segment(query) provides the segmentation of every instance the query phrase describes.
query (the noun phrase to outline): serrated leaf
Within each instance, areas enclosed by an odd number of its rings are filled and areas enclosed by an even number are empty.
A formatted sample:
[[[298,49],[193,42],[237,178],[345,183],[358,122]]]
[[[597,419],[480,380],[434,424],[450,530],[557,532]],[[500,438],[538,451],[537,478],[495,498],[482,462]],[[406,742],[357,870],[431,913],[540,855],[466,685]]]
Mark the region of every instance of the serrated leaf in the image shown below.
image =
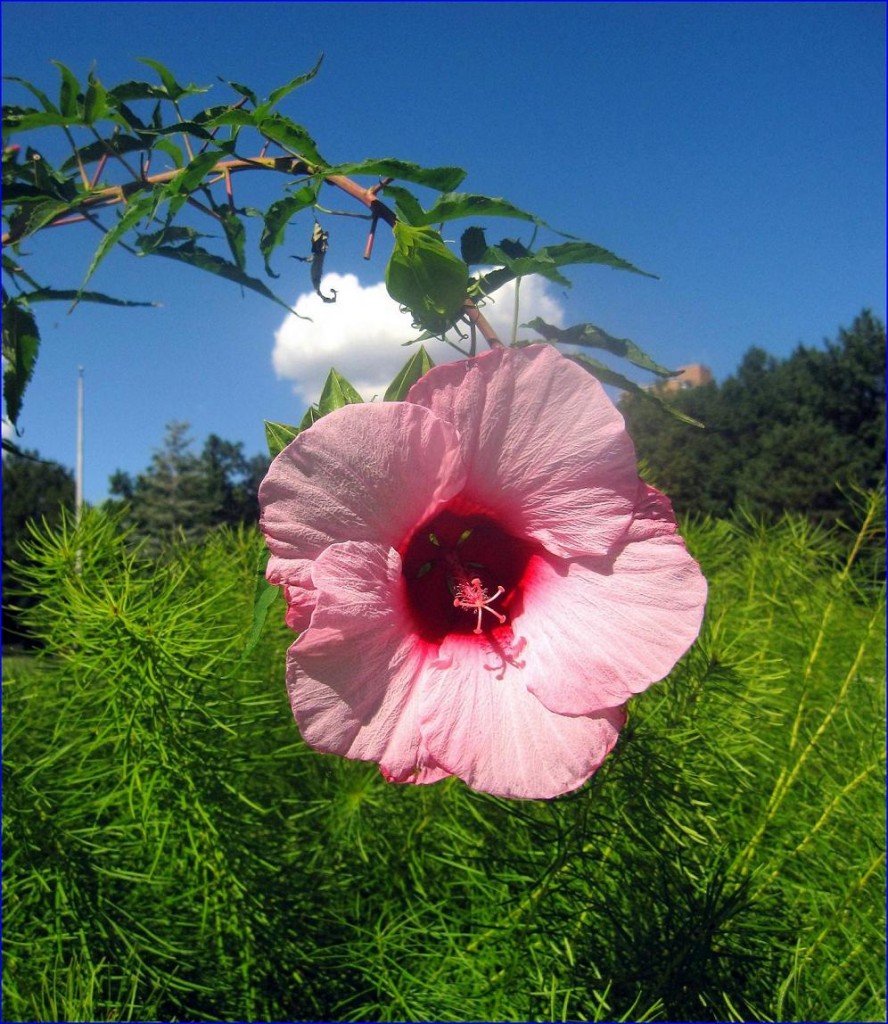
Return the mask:
[[[165,192],[168,197],[191,194],[202,183],[207,175],[218,162],[218,152],[205,152],[197,155],[190,161],[182,171],[165,186]]]
[[[238,108],[233,109],[227,109],[206,119],[203,123],[210,128],[216,127],[227,126],[245,127],[254,125],[256,120],[256,116],[255,112]]]
[[[386,197],[394,200],[396,213],[399,219],[412,226],[421,226],[424,215],[424,211],[420,203],[412,193],[402,186],[388,185],[384,190]]]
[[[41,288],[23,294],[22,297],[27,299],[30,303],[46,301],[66,301],[89,302],[120,307],[158,307],[162,304],[156,302],[118,299],[100,292],[90,291],[79,291],[72,289],[63,289]]]
[[[256,129],[267,138],[276,142],[293,155],[300,157],[312,164],[326,167],[327,163],[319,153],[314,141],[305,128],[280,114],[272,114],[265,117],[256,119]]]
[[[348,404],[363,404],[363,399],[353,386],[341,375],[335,369],[331,369],[325,381],[318,404],[319,415],[323,416]]]
[[[138,58],[139,61],[156,71],[162,82],[167,95],[174,101],[186,95],[191,95],[206,92],[209,87],[200,87],[192,83],[184,87],[180,85],[170,71],[160,62],[150,58]]]
[[[99,161],[102,157],[109,156],[125,155],[131,152],[144,151],[149,147],[145,140],[135,136],[118,134],[78,148],[76,155],[68,158],[61,166],[61,171],[70,171],[76,169],[79,163],[85,166]]]
[[[152,250],[152,254],[176,260],[239,284],[264,296],[294,315],[299,316],[293,309],[266,286],[263,282],[248,275],[236,265],[215,254],[209,252],[192,241],[188,241],[177,246],[158,246]]]
[[[203,233],[199,232],[194,228],[183,225],[171,224],[167,223],[164,227],[155,232],[136,235],[136,242],[142,255],[150,255],[159,245],[172,245],[189,241],[195,241],[201,238],[210,237]]]
[[[46,94],[27,80],[17,76],[4,76],[3,80],[8,81],[15,82],[21,85],[31,93],[39,101],[45,112],[58,114],[60,112],[56,106],[51,102]]]
[[[274,458],[301,432],[301,428],[272,421],[264,421],[265,435],[270,456]]]
[[[483,275],[473,282],[470,293],[473,298],[491,294],[505,284],[517,277],[536,273],[562,284],[570,285],[569,280],[559,273],[558,267],[581,264],[599,264],[657,279],[655,275],[642,270],[608,250],[594,244],[580,241],[572,241],[556,245],[543,247],[527,257],[512,259],[499,247],[490,247],[484,258],[499,256],[504,265]]]
[[[424,347],[420,345],[419,349],[411,356],[395,377],[386,390],[383,399],[385,401],[403,401],[413,384],[428,372],[434,365]]]
[[[61,62],[57,60],[50,61],[60,71],[61,79],[59,101],[59,111],[66,119],[78,120],[80,116],[80,111],[78,103],[78,96],[81,90],[78,80],[70,70]]]
[[[240,217],[226,209],[217,210],[221,218],[221,224],[233,258],[239,269],[243,271],[246,265],[246,255],[245,251],[246,241],[246,228]]]
[[[290,221],[296,214],[309,207],[313,206],[317,198],[316,190],[306,185],[295,193],[271,204],[264,215],[264,225],[259,244],[260,251],[264,259],[267,272],[273,276],[278,276],[271,271],[269,260],[274,251],[284,240],[286,229]]]
[[[175,167],[180,168],[184,166],[185,162],[185,155],[183,149],[169,139],[161,138],[156,140],[153,145],[153,149],[164,152],[172,159]]]
[[[108,90],[109,101],[115,103],[151,99],[166,100],[170,99],[168,92],[164,87],[152,83],[137,81],[129,81],[115,86]]]
[[[258,104],[258,100],[256,94],[247,86],[230,80],[226,80],[221,78],[219,80],[224,82],[231,88],[240,95],[250,100],[255,108]]]
[[[395,246],[386,269],[386,286],[391,297],[409,310],[418,326],[438,334],[443,333],[452,326],[461,313],[467,295],[468,279],[468,268],[446,245],[438,232],[428,227],[416,228],[399,222],[394,225]]]
[[[35,318],[24,302],[9,296],[4,289],[2,293],[2,351],[4,364],[3,373],[3,392],[7,417],[14,427],[20,415],[24,393],[33,374],[39,348],[40,338]]]
[[[57,218],[67,213],[75,211],[79,208],[80,201],[69,202],[53,199],[46,199],[33,202],[22,203],[12,214],[9,218],[9,233],[11,240],[17,243],[38,231]]]
[[[418,165],[395,158],[377,158],[354,163],[349,163],[326,168],[324,172],[325,176],[336,175],[368,175],[393,178],[432,188],[438,191],[445,192],[455,189],[465,177],[465,170],[455,167],[446,167],[424,168]]]
[[[100,81],[90,73],[88,79],[88,86],[84,97],[83,122],[88,126],[105,117],[108,112],[108,101],[106,92]]]
[[[298,76],[285,85],[274,90],[265,102],[257,106],[257,112],[263,116],[267,115],[278,102],[296,89],[310,81],[318,74],[323,60],[323,54],[321,54],[313,67],[308,71]]]
[[[422,214],[422,218],[413,222],[418,225],[430,225],[468,217],[503,217],[530,222],[538,226],[547,228],[564,237],[572,238],[576,237],[551,228],[546,222],[534,215],[521,209],[502,197],[490,197],[477,194],[448,192],[438,197],[432,206]]]
[[[563,329],[547,323],[539,317],[523,325],[535,331],[551,342],[597,348],[626,359],[635,366],[652,372],[662,377],[674,377],[678,371],[672,371],[657,363],[631,340],[613,337],[592,323],[581,323]]]
[[[83,292],[87,283],[91,278],[101,262],[107,254],[125,234],[141,220],[152,215],[156,206],[156,196],[152,193],[132,196],[126,209],[118,221],[103,237],[93,256],[84,278],[78,291]]]
[[[599,361],[583,354],[565,354],[565,358],[569,359],[584,368],[604,384],[610,385],[638,396],[656,405],[663,411],[689,425],[703,429],[704,425],[676,408],[673,404],[665,401],[655,392],[641,387],[621,374],[611,369]]]

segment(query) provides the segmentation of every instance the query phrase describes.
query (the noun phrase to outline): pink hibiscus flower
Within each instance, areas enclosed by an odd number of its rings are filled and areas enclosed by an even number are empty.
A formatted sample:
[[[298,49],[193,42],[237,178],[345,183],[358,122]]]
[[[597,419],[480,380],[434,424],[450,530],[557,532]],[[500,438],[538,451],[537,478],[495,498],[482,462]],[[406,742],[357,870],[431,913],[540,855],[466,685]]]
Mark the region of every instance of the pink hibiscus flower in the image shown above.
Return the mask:
[[[669,499],[640,481],[622,418],[597,381],[547,345],[520,349],[496,349],[474,358],[434,368],[411,389],[405,402],[350,405],[328,415],[296,438],[274,461],[260,489],[261,524],[271,551],[267,579],[285,588],[288,625],[301,634],[288,651],[287,686],[294,713],[305,740],[321,751],[377,762],[390,781],[428,783],[454,774],[476,789],[508,797],[549,798],[575,789],[594,773],[617,741],[627,699],[666,675],[699,634],[707,583],[679,537]]]

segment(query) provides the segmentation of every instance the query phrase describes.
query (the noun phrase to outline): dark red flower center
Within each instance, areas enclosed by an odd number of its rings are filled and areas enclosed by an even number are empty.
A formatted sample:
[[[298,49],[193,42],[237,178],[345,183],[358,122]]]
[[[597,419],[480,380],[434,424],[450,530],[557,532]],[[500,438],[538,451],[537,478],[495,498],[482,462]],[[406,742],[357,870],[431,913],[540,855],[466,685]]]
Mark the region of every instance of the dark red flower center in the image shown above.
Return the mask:
[[[408,600],[419,634],[429,642],[439,642],[450,633],[481,634],[508,624],[521,598],[521,581],[535,545],[511,536],[487,515],[467,513],[448,508],[429,519],[414,532],[401,553]]]

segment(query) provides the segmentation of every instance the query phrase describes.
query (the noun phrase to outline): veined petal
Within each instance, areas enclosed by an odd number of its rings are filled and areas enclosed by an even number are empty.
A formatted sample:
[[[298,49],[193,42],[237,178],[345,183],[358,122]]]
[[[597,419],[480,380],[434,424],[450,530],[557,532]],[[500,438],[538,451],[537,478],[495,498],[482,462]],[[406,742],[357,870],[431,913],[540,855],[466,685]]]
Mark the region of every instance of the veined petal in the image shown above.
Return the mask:
[[[665,496],[642,483],[638,511],[619,549],[607,558],[585,558],[568,562],[547,556],[535,556],[526,574],[522,606],[511,625],[524,640],[524,679],[529,690],[551,711],[562,714],[586,714],[625,703],[631,696],[666,676],[699,634],[707,593],[707,582],[677,532],[671,505]]]
[[[421,668],[434,652],[413,633],[404,601],[400,556],[390,548],[366,542],[348,542],[329,547],[316,559],[313,576],[317,597],[309,628],[288,651],[287,685],[293,711],[305,740],[319,750],[358,759],[378,761],[388,777],[401,781],[422,774],[425,766],[418,722]],[[430,763],[425,782],[445,777]]]
[[[595,772],[616,742],[625,717],[622,708],[612,708],[591,716],[554,715],[522,685],[520,670],[501,673],[499,654],[469,637],[452,635],[441,646],[439,662],[425,665],[422,674],[422,703],[421,730],[429,753],[438,764],[476,789],[509,798],[548,799],[578,788]]]
[[[495,349],[469,360],[445,364],[432,369],[408,393],[407,402],[424,406],[456,427],[467,473],[464,495],[468,503],[494,515],[502,526],[517,536],[534,538],[555,554],[565,557],[605,553],[619,540],[631,521],[638,481],[633,445],[625,429],[624,421],[598,381],[547,345],[515,349]]]
[[[301,434],[275,458],[260,488],[261,525],[271,552],[267,574],[271,583],[304,586],[311,561],[331,544],[347,541],[369,541],[396,548],[425,517],[462,488],[465,477],[455,428],[420,406],[395,403],[349,405],[327,415]]]

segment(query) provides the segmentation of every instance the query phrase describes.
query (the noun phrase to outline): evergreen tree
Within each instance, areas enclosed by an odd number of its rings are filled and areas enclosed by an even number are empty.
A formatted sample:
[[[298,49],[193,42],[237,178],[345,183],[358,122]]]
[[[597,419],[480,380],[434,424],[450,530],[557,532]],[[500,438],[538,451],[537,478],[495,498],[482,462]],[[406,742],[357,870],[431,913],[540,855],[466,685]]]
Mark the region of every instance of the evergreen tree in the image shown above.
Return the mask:
[[[177,539],[195,542],[215,526],[257,523],[258,517],[258,486],[268,467],[268,459],[261,456],[245,457],[241,443],[227,441],[214,434],[209,436],[199,454],[193,452],[188,423],[175,421],[167,425],[163,445],[154,453],[149,468],[134,479],[120,470],[109,479],[110,492],[128,505],[130,521],[149,553],[156,554],[167,544]]]
[[[677,408],[707,425],[702,431],[681,423],[650,403],[629,394],[620,403],[649,478],[669,494],[679,513],[700,512],[723,517],[739,504],[760,515],[777,515],[787,510],[832,520],[847,506],[846,491],[852,487],[874,488],[884,481],[885,427],[885,326],[865,310],[848,330],[840,330],[837,340],[817,349],[799,346],[788,359],[779,360],[757,347],[748,350],[735,374],[723,383],[678,392],[669,398]]]

